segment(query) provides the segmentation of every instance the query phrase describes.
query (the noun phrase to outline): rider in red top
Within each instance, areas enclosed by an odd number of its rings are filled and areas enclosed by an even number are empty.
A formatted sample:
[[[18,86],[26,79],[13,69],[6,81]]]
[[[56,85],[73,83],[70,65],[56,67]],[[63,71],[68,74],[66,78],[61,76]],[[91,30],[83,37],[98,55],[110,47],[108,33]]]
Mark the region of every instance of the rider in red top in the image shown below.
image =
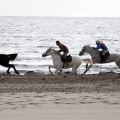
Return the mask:
[[[66,57],[69,52],[68,48],[63,44],[58,41],[56,41],[56,45],[59,46],[60,50],[57,51],[59,52],[63,52],[62,58],[63,57],[66,61],[66,66],[67,68],[68,64]]]

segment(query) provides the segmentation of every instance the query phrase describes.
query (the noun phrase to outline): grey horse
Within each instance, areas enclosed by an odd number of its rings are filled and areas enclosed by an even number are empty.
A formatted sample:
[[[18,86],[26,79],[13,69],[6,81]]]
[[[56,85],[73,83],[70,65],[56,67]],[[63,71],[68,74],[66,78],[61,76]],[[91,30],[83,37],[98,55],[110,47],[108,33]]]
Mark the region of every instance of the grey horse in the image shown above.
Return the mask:
[[[101,51],[94,49],[92,48],[94,47],[91,47],[87,45],[83,47],[79,54],[80,56],[84,54],[85,53],[89,53],[90,54],[92,58],[93,64],[97,63],[101,63],[101,59],[100,54]],[[106,58],[105,63],[115,62],[118,67],[120,68],[120,54],[112,53],[114,54],[111,54]],[[85,74],[90,68],[91,67],[90,65],[88,69],[87,67],[86,70],[84,73]],[[120,74],[119,75],[120,77]]]

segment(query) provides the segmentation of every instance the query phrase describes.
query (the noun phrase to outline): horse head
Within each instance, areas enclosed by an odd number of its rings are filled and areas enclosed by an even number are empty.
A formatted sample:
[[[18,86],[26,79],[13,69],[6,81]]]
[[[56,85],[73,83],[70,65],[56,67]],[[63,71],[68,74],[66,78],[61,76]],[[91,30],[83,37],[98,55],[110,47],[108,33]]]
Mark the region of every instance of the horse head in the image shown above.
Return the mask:
[[[42,57],[46,57],[46,56],[50,55],[51,49],[52,48],[48,48],[42,55]]]
[[[58,52],[50,47],[50,48],[47,49],[46,52],[45,51],[42,55],[42,57],[44,57],[54,54],[60,54]]]
[[[83,55],[85,53],[90,53],[91,49],[92,50],[94,49],[88,45],[85,45],[82,49],[79,54],[79,56]]]

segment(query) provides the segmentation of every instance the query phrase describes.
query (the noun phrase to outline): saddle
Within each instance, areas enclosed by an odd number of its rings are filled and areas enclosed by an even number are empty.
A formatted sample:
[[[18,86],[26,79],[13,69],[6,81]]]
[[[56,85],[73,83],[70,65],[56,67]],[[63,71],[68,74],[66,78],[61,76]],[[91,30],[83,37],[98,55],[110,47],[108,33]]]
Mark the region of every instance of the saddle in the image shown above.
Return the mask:
[[[62,55],[61,57],[61,61],[64,63],[73,61],[72,60],[72,56],[70,54],[66,56],[66,60]]]

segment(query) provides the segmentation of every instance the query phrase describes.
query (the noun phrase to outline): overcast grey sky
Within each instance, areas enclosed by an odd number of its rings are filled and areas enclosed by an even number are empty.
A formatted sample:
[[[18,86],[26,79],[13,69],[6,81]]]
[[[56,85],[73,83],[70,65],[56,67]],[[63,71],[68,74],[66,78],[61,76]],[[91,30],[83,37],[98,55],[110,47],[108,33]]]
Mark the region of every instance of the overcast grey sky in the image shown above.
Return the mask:
[[[54,16],[79,17],[120,17],[120,0],[0,0],[0,16]]]

